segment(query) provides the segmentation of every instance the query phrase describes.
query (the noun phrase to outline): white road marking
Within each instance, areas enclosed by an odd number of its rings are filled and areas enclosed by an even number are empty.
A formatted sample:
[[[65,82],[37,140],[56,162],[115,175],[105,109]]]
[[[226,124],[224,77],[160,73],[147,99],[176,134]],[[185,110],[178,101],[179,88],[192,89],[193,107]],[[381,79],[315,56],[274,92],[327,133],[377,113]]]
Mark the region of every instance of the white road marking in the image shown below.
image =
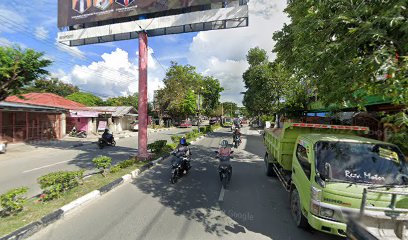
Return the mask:
[[[219,197],[218,201],[220,201],[220,202],[224,200],[224,198],[225,190],[223,186],[222,186]]]
[[[35,168],[28,170],[27,170],[22,173],[26,173],[42,169],[57,165],[63,163],[65,163],[73,160],[65,160],[67,161],[63,161],[52,164],[46,165],[41,167]]]

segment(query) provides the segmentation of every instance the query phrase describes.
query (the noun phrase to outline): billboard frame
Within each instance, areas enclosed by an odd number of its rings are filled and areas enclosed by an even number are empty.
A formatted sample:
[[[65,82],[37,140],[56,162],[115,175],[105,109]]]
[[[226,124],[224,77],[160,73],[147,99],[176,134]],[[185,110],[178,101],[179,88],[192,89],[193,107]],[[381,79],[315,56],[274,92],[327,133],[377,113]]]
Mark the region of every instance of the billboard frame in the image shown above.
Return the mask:
[[[207,10],[160,17],[113,24],[59,32],[57,39],[58,42],[69,46],[80,46],[84,45],[102,43],[125,40],[134,39],[138,39],[138,33],[142,31],[147,32],[148,36],[158,36],[194,32],[216,30],[244,27],[249,26],[248,11],[248,4],[238,6]]]

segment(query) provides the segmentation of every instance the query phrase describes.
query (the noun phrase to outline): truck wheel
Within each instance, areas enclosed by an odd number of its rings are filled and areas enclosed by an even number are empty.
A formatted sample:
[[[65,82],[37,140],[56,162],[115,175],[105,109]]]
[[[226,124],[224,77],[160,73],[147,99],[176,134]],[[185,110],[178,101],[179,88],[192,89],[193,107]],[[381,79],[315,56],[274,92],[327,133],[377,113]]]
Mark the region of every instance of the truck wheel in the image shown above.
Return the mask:
[[[297,227],[305,229],[309,226],[307,219],[304,216],[301,210],[301,204],[299,194],[296,188],[291,191],[290,197],[290,201],[291,213],[294,220],[297,226]]]
[[[269,162],[269,158],[268,153],[265,153],[264,159],[265,165],[265,174],[268,176],[274,176],[276,175],[273,169],[273,167],[271,163]]]

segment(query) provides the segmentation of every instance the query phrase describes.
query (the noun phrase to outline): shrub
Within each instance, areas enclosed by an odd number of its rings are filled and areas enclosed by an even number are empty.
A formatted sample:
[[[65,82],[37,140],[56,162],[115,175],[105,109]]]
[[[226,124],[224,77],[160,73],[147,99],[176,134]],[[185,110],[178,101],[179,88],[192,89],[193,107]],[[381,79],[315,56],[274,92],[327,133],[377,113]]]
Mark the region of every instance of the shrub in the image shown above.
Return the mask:
[[[104,156],[101,156],[94,158],[92,161],[97,169],[100,169],[103,176],[105,176],[106,170],[110,168],[112,160],[110,157]]]
[[[200,132],[204,134],[208,133],[207,132],[207,128],[205,127],[200,127]]]
[[[168,153],[172,151],[177,147],[175,145],[173,148],[173,145],[168,144],[162,148],[161,153]]]
[[[206,133],[210,133],[213,132],[213,128],[210,124],[209,126],[206,126]]]
[[[125,160],[117,164],[119,165],[116,165],[123,169],[126,168],[130,167],[130,166],[134,165],[135,161],[131,159],[127,160]]]
[[[21,188],[16,188],[9,191],[1,195],[0,196],[0,202],[3,209],[1,214],[5,216],[14,215],[23,210],[23,205],[25,202],[25,198],[20,195],[27,193],[28,189],[27,187],[19,187]]]
[[[398,146],[405,155],[407,155],[408,153],[408,144],[407,146],[408,138],[408,132],[402,131],[400,132],[395,133],[387,140],[390,142]]]
[[[38,183],[40,184],[40,188],[44,191],[43,200],[51,200],[60,197],[64,192],[77,186],[81,183],[83,176],[84,170],[80,170],[78,171],[63,171],[53,172],[38,178]]]
[[[166,147],[169,146],[170,148],[168,149],[172,148],[171,149],[170,151],[174,150],[177,146],[179,144],[174,143],[170,143],[166,145]]]
[[[112,167],[111,166],[110,171],[111,173],[115,173],[119,171],[121,168],[119,165],[116,165]]]
[[[177,135],[173,135],[172,137],[171,135],[171,139],[174,143],[178,144],[180,141],[180,139],[184,136]]]
[[[167,140],[160,140],[156,141],[152,143],[147,145],[148,150],[150,150],[154,153],[156,153],[160,152],[163,147],[167,144]]]

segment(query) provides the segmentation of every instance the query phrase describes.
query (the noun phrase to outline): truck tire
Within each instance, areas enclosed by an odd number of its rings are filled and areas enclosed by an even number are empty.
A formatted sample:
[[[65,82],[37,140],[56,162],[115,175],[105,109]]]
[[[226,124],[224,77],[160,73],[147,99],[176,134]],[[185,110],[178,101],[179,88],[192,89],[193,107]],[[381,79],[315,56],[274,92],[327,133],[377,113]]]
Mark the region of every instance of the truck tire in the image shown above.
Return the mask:
[[[265,174],[270,177],[275,176],[276,176],[275,172],[274,172],[272,164],[269,161],[269,157],[267,152],[266,152],[264,157],[265,169]]]
[[[291,213],[294,220],[298,228],[307,229],[309,225],[308,222],[307,218],[304,216],[301,210],[301,206],[300,197],[298,192],[296,188],[293,188],[293,189],[290,194],[290,203]]]

